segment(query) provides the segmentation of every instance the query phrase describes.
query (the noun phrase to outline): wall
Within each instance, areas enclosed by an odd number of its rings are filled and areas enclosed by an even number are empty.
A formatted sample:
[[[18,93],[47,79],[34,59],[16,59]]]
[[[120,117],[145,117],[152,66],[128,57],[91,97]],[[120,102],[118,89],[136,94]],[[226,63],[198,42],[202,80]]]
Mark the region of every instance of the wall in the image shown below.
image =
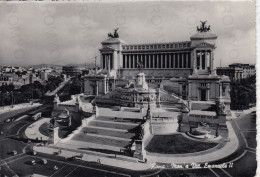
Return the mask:
[[[99,116],[109,116],[114,117],[127,118],[131,118],[142,119],[146,114],[146,112],[140,113],[131,112],[121,111],[114,111],[108,108],[104,108],[98,107],[98,110]]]
[[[169,118],[168,120],[165,118],[153,118],[151,122],[151,130],[153,135],[158,135],[167,134],[176,133],[178,129],[178,122],[177,117],[175,118]]]
[[[164,77],[166,76],[168,78],[179,77],[183,77],[187,78],[191,73],[192,75],[192,69],[183,68],[183,69],[172,68],[172,69],[167,68],[149,69],[145,69],[145,68],[141,70],[146,74],[144,75],[152,77],[154,76],[156,78],[160,77]],[[136,69],[121,69],[120,72],[121,76],[132,76],[130,77],[135,78],[138,73],[139,73],[140,69],[138,68]],[[149,79],[148,77],[145,79]]]
[[[215,104],[215,102],[206,102],[200,101],[198,102],[191,102],[191,109],[194,110],[199,110],[204,111],[209,110],[214,108]]]

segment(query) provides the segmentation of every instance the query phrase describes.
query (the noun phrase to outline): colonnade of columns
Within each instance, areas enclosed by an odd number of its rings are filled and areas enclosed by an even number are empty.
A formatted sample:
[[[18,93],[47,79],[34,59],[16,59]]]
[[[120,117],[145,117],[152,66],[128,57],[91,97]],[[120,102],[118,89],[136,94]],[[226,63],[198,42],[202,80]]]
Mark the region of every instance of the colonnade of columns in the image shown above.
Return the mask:
[[[199,70],[203,70],[210,69],[213,65],[211,58],[211,51],[209,50],[196,50],[196,68]]]
[[[102,54],[103,69],[109,70],[113,69],[113,54]]]
[[[191,56],[190,52],[181,52],[179,53],[165,53],[145,54],[130,54],[124,53],[123,56],[123,68],[139,68],[138,63],[142,61],[143,67],[144,68],[191,68]]]

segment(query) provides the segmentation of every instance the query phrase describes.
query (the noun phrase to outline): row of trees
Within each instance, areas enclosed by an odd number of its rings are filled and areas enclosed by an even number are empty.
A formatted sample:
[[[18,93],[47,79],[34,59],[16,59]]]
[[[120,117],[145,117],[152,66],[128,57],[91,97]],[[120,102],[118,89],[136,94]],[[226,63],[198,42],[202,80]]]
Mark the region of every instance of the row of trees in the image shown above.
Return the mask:
[[[251,77],[235,81],[232,81],[230,85],[231,87],[230,95],[231,97],[231,105],[230,105],[232,110],[242,110],[250,108],[250,105],[255,105],[256,103],[256,76],[251,76]]]
[[[10,105],[12,104],[12,98],[13,100],[13,104],[23,103],[25,102],[29,102],[30,99],[39,99],[43,98],[45,93],[50,90],[51,91],[55,90],[63,80],[61,77],[51,77],[43,84],[38,81],[33,82],[33,83],[21,86],[19,89],[15,89],[15,86],[11,84],[7,85],[4,85],[0,86],[0,104],[1,106]]]

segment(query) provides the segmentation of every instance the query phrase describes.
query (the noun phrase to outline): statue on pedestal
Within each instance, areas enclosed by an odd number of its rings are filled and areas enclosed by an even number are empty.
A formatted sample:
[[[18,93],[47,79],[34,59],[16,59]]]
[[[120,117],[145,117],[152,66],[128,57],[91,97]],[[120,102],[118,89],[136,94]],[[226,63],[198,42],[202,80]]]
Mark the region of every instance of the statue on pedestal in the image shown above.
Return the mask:
[[[114,34],[110,33],[108,33],[108,37],[115,38],[119,38],[119,36],[118,32],[117,32],[119,28],[117,28],[114,30]]]
[[[217,114],[226,114],[225,107],[224,101],[223,103],[221,100],[217,100],[216,102],[217,110]]]
[[[197,25],[197,31],[200,32],[207,32],[211,30],[210,28],[210,24],[209,26],[206,26],[206,22],[208,21],[199,21],[201,22],[201,26],[199,28]]]

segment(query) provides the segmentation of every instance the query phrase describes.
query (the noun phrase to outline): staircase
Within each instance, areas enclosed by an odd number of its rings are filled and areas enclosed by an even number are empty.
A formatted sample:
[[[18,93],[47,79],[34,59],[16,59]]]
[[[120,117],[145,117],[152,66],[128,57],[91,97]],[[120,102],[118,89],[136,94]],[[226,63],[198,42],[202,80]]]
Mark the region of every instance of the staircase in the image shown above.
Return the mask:
[[[71,140],[76,144],[81,145],[81,148],[77,149],[84,149],[89,151],[104,152],[119,154],[123,154],[124,149],[130,144],[135,135],[136,128],[137,128],[141,121],[140,119],[124,118],[107,117],[101,116],[103,117],[98,117],[93,120],[89,122],[87,126],[82,128],[79,132],[73,136]],[[74,141],[79,141],[77,142]]]

